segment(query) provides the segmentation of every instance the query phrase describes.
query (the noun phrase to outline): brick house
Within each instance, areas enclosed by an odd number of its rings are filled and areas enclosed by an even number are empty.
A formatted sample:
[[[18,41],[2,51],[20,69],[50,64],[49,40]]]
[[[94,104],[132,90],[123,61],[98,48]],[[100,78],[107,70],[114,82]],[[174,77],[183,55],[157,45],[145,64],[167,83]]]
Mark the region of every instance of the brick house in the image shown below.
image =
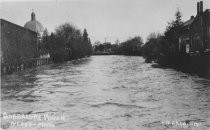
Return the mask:
[[[204,52],[209,52],[210,50],[210,9],[205,9],[207,10],[203,11],[203,1],[199,1],[201,2],[197,2],[197,14],[194,18],[194,16],[191,16],[191,17],[188,21],[184,22],[181,28],[183,32],[183,33],[179,38],[179,48],[180,52],[189,53],[193,55],[194,54],[198,54]]]

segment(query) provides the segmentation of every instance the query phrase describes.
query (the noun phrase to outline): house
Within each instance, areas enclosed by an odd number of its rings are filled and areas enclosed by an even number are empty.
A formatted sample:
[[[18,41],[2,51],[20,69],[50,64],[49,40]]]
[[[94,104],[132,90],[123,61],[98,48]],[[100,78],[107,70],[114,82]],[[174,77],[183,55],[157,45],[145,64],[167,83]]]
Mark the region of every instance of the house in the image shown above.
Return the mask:
[[[210,9],[205,9],[207,10],[203,11],[203,1],[199,1],[201,2],[197,2],[197,14],[194,18],[194,16],[191,16],[191,17],[188,21],[184,22],[181,28],[183,32],[183,33],[179,38],[179,51],[182,52],[192,54],[197,54],[210,51]]]

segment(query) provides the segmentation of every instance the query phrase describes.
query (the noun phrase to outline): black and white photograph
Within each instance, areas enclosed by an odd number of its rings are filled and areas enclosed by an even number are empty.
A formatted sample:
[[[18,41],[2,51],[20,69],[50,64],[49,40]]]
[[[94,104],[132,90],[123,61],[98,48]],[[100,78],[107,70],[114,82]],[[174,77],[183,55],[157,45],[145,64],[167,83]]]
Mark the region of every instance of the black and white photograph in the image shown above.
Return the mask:
[[[210,0],[0,0],[0,29],[1,87],[0,91],[1,97],[0,106],[1,116],[0,120],[1,124],[0,130],[210,130]]]

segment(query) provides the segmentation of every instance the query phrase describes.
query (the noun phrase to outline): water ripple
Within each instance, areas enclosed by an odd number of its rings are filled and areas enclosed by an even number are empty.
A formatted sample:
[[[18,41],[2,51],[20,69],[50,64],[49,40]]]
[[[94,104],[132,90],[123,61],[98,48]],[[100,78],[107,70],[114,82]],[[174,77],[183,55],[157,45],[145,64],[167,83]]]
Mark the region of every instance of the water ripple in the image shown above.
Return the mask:
[[[27,70],[10,75],[1,77],[1,106],[2,112],[6,112],[10,114],[41,114],[64,115],[67,120],[64,122],[51,121],[55,124],[55,129],[183,129],[177,126],[162,124],[163,121],[176,121],[188,123],[193,122],[201,123],[200,127],[191,127],[188,129],[210,129],[210,80],[194,75],[187,74],[182,72],[167,68],[161,68],[156,65],[148,63],[144,63],[144,58],[135,56],[133,57],[127,56],[94,56],[73,61],[55,64],[40,66],[31,70]],[[2,120],[1,128],[6,129],[22,129],[16,128],[10,126],[7,120]],[[37,126],[33,129],[40,129]]]

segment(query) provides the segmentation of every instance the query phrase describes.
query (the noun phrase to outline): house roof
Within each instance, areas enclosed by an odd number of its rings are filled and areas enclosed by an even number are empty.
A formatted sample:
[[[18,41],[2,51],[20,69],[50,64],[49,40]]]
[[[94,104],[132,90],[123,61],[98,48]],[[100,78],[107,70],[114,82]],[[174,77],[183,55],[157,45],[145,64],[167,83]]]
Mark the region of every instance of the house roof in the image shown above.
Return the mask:
[[[37,33],[28,29],[14,23],[8,21],[4,19],[0,18],[0,23],[5,22],[17,27],[18,28],[26,30],[34,33],[34,34],[38,34]]]
[[[183,27],[189,26],[193,23],[194,19],[195,18],[191,18],[191,19],[183,23]]]
[[[191,16],[191,18],[187,21],[182,24],[183,27],[188,27],[192,24],[195,19],[195,17]],[[205,12],[209,12],[210,14],[210,9],[206,9]],[[204,13],[204,12],[203,11],[203,13]],[[202,13],[202,15],[203,15],[203,14]],[[196,15],[196,17],[197,17],[197,16]]]

